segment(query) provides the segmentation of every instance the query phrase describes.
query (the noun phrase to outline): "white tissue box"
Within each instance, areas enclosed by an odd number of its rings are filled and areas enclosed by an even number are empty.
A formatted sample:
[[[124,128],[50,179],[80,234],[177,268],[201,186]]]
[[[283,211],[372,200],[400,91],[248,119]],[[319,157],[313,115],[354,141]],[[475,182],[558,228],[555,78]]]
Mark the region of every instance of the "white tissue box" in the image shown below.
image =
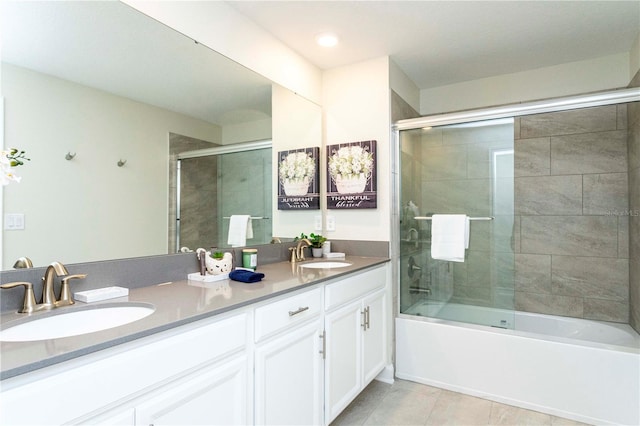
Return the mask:
[[[111,286],[113,287],[109,287],[91,290],[76,292],[73,295],[74,300],[80,301],[86,303],[96,302],[99,301],[128,296],[130,289],[116,286]]]
[[[329,253],[325,253],[324,256],[324,257],[329,258],[346,258],[345,253],[339,252],[333,252]]]
[[[220,274],[216,275],[212,275],[208,274],[203,276],[199,272],[195,273],[188,274],[188,280],[198,281],[205,282],[211,282],[224,280],[229,278],[229,273]]]

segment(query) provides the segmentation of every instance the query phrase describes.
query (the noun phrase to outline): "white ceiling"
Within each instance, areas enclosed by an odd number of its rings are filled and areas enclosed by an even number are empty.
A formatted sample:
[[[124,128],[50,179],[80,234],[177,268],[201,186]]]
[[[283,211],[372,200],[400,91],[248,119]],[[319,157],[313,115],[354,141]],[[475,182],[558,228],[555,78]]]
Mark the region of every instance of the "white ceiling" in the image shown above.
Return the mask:
[[[228,1],[229,4],[321,69],[326,69],[388,55],[422,89],[604,56],[629,51],[640,30],[640,1],[582,1]],[[330,49],[315,46],[315,35],[325,31],[334,31],[340,38],[340,46]]]
[[[0,25],[2,46],[2,61],[115,94],[124,97],[201,119],[222,126],[269,118],[271,114],[271,85],[270,81],[221,55],[118,1],[1,1]]]
[[[640,0],[628,1],[327,1],[227,1],[236,9],[321,69],[326,69],[389,55],[421,89],[629,51],[640,28]],[[2,60],[222,125],[254,120],[270,116],[270,82],[119,2],[79,1],[1,1]],[[342,42],[333,50],[315,45],[315,35],[328,29],[337,33]]]

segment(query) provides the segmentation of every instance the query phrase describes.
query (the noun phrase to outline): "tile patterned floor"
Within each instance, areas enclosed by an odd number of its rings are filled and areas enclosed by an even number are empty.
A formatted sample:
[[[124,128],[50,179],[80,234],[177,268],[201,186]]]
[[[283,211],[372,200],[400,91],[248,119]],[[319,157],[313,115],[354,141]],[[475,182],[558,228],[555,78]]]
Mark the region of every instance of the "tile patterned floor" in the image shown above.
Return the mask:
[[[412,382],[397,379],[392,386],[375,380],[332,422],[330,426],[363,425],[448,425],[465,426],[480,425],[484,426],[503,425],[513,426],[528,425],[573,426],[587,426],[582,423],[538,412],[511,406]]]

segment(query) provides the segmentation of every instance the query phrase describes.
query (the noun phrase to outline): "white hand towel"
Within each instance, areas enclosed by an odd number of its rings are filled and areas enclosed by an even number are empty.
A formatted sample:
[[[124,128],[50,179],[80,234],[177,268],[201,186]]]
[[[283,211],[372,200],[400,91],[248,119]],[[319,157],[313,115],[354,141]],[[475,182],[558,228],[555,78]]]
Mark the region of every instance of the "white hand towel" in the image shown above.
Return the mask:
[[[254,237],[251,224],[251,219],[250,215],[232,215],[230,218],[228,237],[228,244],[233,247],[237,247],[246,246],[246,239]]]
[[[469,246],[469,218],[465,215],[437,215],[432,215],[432,228],[431,257],[435,259],[459,262],[464,262],[465,251]]]

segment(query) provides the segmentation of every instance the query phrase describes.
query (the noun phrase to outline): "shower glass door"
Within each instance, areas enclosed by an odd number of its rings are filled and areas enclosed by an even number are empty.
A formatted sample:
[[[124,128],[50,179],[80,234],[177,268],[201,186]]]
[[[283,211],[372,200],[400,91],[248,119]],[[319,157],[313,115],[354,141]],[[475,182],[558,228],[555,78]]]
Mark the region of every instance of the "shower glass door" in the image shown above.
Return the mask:
[[[251,215],[253,238],[247,240],[247,245],[268,244],[272,237],[272,228],[271,211],[272,205],[271,172],[272,168],[271,147],[234,152],[228,152],[182,159],[178,161],[176,236],[177,251],[183,247],[193,250],[199,248],[227,248],[229,224],[231,215]]]
[[[516,243],[514,228],[514,130],[513,119],[504,119],[464,123],[438,127],[403,130],[399,132],[400,172],[400,313],[513,329],[514,293],[514,247]],[[464,214],[470,217],[469,247],[465,252],[464,262],[436,260],[431,257],[431,217],[435,214]]]

